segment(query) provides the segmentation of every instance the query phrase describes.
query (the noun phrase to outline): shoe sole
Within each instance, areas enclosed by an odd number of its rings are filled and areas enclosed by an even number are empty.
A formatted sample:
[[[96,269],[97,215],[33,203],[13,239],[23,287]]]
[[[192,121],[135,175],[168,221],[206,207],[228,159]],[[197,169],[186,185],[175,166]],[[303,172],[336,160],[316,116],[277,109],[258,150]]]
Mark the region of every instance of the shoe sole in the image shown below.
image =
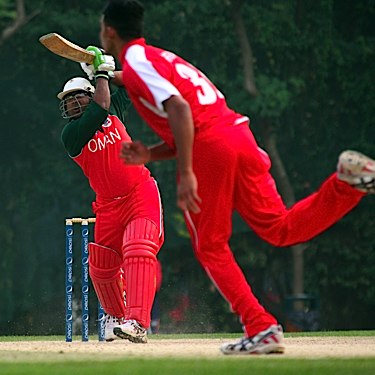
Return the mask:
[[[231,351],[227,352],[222,350],[222,353],[226,355],[259,355],[266,354],[264,355],[271,354],[283,354],[285,351],[285,347],[279,344],[275,344],[273,345],[268,345],[263,347],[257,348],[255,348],[251,351]]]
[[[134,343],[147,343],[147,337],[142,338],[138,338],[124,332],[119,327],[115,327],[113,330],[113,333],[118,337],[122,339],[126,339]]]
[[[106,342],[110,342],[121,339],[117,336],[113,334],[113,328],[111,333],[109,333],[105,334],[104,338]]]
[[[107,342],[111,342],[117,340],[119,340],[121,338],[117,336],[113,338],[110,338],[104,340]]]
[[[285,347],[280,345],[276,345],[274,346],[265,348],[248,353],[250,354],[283,354],[285,351]]]

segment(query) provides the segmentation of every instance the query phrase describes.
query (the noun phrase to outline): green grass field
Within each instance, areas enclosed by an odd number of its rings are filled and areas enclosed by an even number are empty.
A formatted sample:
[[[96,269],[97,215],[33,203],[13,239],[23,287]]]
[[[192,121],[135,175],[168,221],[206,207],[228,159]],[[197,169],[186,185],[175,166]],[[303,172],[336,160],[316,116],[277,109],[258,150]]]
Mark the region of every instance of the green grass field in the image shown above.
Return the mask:
[[[375,336],[375,331],[353,331],[351,332],[334,332],[286,334],[286,354],[266,356],[225,356],[216,351],[217,340],[238,338],[239,335],[226,334],[204,335],[165,335],[151,336],[147,345],[120,342],[112,343],[96,343],[93,336],[91,344],[77,342],[73,344],[66,344],[63,337],[0,337],[0,374],[44,375],[73,374],[82,375],[105,374],[114,375],[118,374],[200,375],[206,374],[225,375],[239,374],[254,375],[292,374],[343,375],[348,374],[375,375]],[[155,357],[155,351],[164,345],[167,349],[174,346],[181,348],[191,348],[192,355],[174,356],[170,355]],[[334,350],[329,343],[333,340],[337,340],[338,344],[345,351],[332,354],[328,350]],[[307,345],[306,356],[293,356],[293,352],[301,345]],[[329,357],[311,354],[325,348]],[[365,343],[369,355],[361,356],[360,347]],[[213,353],[213,357],[205,356],[205,348]],[[49,343],[53,343],[53,348],[49,350]],[[118,354],[113,358],[108,353]],[[41,349],[36,350],[37,345],[41,345]],[[307,350],[311,344],[311,353]],[[357,350],[360,356],[354,355]],[[193,346],[199,344],[199,349]]]
[[[137,375],[145,374],[162,375],[201,375],[205,374],[226,375],[238,374],[255,375],[282,375],[287,374],[310,375],[351,375],[355,374],[368,375],[374,375],[375,365],[375,359],[331,360],[327,359],[315,360],[289,360],[262,358],[248,358],[244,360],[230,358],[218,361],[200,360],[187,360],[167,359],[151,360],[143,359],[139,360],[133,359],[107,362],[93,361],[89,363],[84,362],[64,363],[18,363],[1,365],[0,374],[45,375],[58,375],[77,374],[82,375],[105,374],[118,375],[122,374]]]

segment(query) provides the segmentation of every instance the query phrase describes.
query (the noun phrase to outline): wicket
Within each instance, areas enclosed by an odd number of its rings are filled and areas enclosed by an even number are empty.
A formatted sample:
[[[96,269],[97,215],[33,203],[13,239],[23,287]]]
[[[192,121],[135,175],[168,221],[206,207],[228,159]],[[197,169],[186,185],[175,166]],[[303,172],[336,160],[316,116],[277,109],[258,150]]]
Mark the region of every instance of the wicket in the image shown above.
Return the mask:
[[[66,342],[72,342],[73,336],[73,263],[74,259],[73,248],[74,224],[81,224],[81,284],[82,314],[81,318],[82,322],[82,341],[89,341],[89,280],[88,263],[89,225],[90,223],[95,224],[95,218],[69,218],[65,220],[66,246],[66,275],[65,279],[66,295],[66,317],[65,321],[66,327],[65,334]],[[105,313],[98,300],[98,337],[99,341],[104,341],[104,317]]]

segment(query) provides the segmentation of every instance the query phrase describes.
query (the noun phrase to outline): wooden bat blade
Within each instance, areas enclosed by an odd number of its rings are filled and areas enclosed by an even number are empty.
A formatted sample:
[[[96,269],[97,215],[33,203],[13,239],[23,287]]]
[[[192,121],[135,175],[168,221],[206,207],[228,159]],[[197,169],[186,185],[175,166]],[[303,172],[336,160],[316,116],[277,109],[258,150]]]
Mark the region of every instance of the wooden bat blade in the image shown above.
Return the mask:
[[[39,38],[40,43],[44,45],[48,49],[55,54],[68,59],[78,62],[82,62],[90,64],[93,62],[95,54],[87,51],[81,47],[69,41],[56,33],[50,33],[45,35],[44,35]]]

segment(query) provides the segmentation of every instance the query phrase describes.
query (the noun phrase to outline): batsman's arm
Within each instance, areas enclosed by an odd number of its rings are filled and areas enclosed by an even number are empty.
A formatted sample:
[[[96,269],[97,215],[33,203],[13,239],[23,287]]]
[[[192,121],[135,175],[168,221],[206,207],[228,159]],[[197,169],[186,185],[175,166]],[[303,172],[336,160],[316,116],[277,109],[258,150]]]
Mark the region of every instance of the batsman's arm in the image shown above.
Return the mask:
[[[96,80],[96,89],[94,95],[93,100],[104,109],[107,111],[109,110],[111,102],[111,97],[109,85],[107,79],[100,78]]]

